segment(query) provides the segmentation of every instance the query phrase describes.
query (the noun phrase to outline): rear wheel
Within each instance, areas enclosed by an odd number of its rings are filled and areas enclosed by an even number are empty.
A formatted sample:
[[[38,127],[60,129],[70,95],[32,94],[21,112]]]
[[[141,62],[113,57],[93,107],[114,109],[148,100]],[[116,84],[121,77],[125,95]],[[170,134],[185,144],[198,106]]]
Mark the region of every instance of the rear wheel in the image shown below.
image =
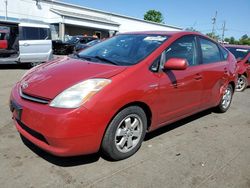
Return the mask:
[[[233,93],[233,89],[232,85],[229,84],[224,92],[221,100],[219,105],[216,107],[216,111],[217,111],[221,113],[222,113],[226,112],[229,108],[232,101]]]
[[[147,120],[145,112],[140,107],[136,106],[131,106],[124,109],[117,114],[111,122],[108,127],[104,136],[102,144],[102,150],[107,157],[113,160],[121,160],[129,157],[135,153],[140,147],[143,140],[145,136],[147,124]]]
[[[244,90],[247,86],[248,85],[247,82],[247,78],[243,75],[239,75],[237,82],[236,91],[240,91],[238,92],[244,91]]]

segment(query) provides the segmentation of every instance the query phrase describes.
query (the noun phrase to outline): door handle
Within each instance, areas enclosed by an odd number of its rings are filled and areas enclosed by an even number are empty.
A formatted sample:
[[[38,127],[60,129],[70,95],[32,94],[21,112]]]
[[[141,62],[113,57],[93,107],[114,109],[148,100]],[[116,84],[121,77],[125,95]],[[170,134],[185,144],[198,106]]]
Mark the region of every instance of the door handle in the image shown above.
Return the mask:
[[[201,80],[202,78],[202,77],[199,73],[195,75],[194,78],[196,80]]]
[[[227,68],[224,68],[224,73],[227,74],[228,72]]]
[[[31,44],[25,43],[24,42],[23,46],[29,46]]]

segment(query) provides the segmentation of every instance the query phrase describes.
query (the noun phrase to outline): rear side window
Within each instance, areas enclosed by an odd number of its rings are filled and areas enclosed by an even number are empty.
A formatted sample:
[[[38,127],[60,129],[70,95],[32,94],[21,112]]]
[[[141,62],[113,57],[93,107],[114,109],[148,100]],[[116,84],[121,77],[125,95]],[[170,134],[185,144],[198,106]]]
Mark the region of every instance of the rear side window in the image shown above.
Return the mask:
[[[29,27],[21,27],[21,40],[51,40],[51,35],[50,30],[49,28],[45,28]]]
[[[216,43],[212,42],[212,41],[201,38],[200,39],[200,43],[201,47],[202,55],[203,64],[214,63],[212,62],[217,62],[221,61],[221,56],[220,51]]]
[[[228,51],[224,49],[224,48],[220,46],[220,48],[223,62],[225,60],[227,60],[228,56]]]

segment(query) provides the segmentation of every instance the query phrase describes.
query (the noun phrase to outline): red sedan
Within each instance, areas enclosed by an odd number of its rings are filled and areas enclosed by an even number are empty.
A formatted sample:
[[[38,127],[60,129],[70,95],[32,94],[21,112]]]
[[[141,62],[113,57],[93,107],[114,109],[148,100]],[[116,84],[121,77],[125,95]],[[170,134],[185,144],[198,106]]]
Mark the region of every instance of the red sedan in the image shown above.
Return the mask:
[[[244,90],[250,83],[250,46],[236,45],[225,45],[226,48],[234,55],[237,60],[238,64],[238,79],[236,89],[236,91],[244,91]]]
[[[114,160],[121,160],[134,154],[140,147],[146,133],[203,110],[214,107],[221,112],[227,111],[230,105],[235,87],[236,71],[236,61],[234,56],[217,43],[200,34],[192,32],[138,32],[121,34],[93,46],[83,51],[75,57],[58,59],[36,67],[27,72],[19,82],[13,88],[10,99],[10,106],[17,130],[25,137],[39,147],[54,155],[63,156],[72,156],[93,153],[100,150],[110,158]]]

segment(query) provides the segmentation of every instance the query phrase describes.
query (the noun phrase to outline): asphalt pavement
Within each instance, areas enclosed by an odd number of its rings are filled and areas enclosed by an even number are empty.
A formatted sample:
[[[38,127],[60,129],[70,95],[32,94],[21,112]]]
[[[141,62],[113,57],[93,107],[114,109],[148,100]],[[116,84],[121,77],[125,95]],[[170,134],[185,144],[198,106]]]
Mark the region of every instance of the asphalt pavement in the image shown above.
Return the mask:
[[[54,157],[41,150],[26,140],[21,138],[15,128],[9,111],[8,102],[11,89],[15,82],[17,82],[29,67],[24,66],[20,67],[15,65],[7,66],[0,65],[0,167],[0,187],[4,188],[13,187],[92,187],[121,188],[125,187],[132,188],[140,187],[187,188],[196,188],[200,187],[211,188],[250,188],[250,87],[241,93],[235,93],[231,107],[227,113],[221,114],[214,113],[212,110],[205,111],[160,129],[147,135],[139,151],[133,156],[123,161],[113,162],[106,160],[100,153],[84,156],[66,158]]]

